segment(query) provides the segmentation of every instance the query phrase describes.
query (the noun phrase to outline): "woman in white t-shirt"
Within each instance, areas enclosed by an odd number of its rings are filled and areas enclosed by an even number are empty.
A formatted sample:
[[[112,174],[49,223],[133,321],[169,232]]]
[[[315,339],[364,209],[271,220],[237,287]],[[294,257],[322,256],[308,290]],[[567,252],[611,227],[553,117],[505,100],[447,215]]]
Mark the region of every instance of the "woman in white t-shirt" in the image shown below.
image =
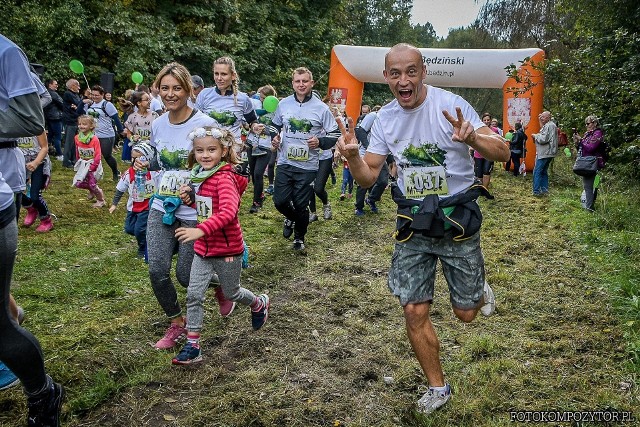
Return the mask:
[[[188,286],[194,253],[193,242],[179,243],[175,235],[175,230],[180,227],[193,227],[197,225],[196,210],[190,206],[182,204],[179,195],[180,186],[189,182],[190,176],[187,159],[193,143],[187,136],[196,128],[207,126],[218,126],[217,122],[203,113],[188,106],[186,101],[192,94],[192,84],[190,74],[184,66],[175,62],[167,65],[158,74],[155,83],[160,88],[160,95],[167,111],[151,123],[151,145],[156,149],[157,157],[143,161],[136,159],[133,167],[138,170],[147,169],[160,170],[157,191],[150,206],[147,225],[148,260],[150,280],[155,296],[171,323],[163,338],[154,345],[159,349],[168,349],[173,347],[179,339],[186,335],[185,321],[175,287],[170,276],[173,255],[177,250],[176,276],[179,283],[184,287]]]

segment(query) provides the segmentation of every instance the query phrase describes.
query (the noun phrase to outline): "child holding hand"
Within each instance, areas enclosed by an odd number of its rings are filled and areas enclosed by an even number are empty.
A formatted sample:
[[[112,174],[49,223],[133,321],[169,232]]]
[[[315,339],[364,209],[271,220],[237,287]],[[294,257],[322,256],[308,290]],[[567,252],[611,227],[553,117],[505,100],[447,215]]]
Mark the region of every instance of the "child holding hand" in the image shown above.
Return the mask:
[[[78,133],[75,137],[76,151],[76,157],[78,160],[74,166],[76,173],[74,180],[75,187],[89,190],[88,200],[90,200],[95,197],[97,201],[93,204],[93,208],[102,208],[105,204],[104,197],[104,193],[97,184],[97,180],[102,178],[103,172],[101,161],[101,148],[99,139],[95,134],[96,123],[93,117],[88,115],[83,115],[78,118]]]
[[[131,152],[132,162],[132,166],[122,174],[117,184],[115,194],[109,212],[112,213],[116,210],[118,204],[125,192],[129,192],[129,197],[127,201],[127,215],[125,219],[124,230],[127,234],[135,236],[138,244],[138,256],[148,262],[146,237],[147,221],[149,210],[149,200],[154,193],[156,187],[155,182],[159,174],[157,171],[147,171],[149,170],[136,171],[133,166],[133,162],[137,159],[142,159],[139,161],[147,161],[156,155],[152,146],[145,142],[141,142],[133,146]]]
[[[191,171],[191,181],[193,186],[181,186],[181,197],[184,203],[196,207],[198,224],[195,228],[181,227],[175,230],[175,236],[182,243],[195,241],[194,249],[196,254],[193,260],[187,294],[187,343],[171,363],[180,365],[189,364],[201,361],[200,338],[204,313],[203,302],[212,277],[217,274],[224,295],[228,300],[251,307],[253,330],[259,330],[267,320],[270,303],[268,295],[264,294],[257,296],[247,289],[240,287],[240,281],[244,246],[242,232],[238,218],[241,196],[248,184],[246,176],[238,174],[233,168],[240,162],[233,147],[235,140],[233,134],[226,130],[207,126],[197,128],[188,136],[193,142],[193,149],[189,160],[192,165],[194,156],[197,163]]]

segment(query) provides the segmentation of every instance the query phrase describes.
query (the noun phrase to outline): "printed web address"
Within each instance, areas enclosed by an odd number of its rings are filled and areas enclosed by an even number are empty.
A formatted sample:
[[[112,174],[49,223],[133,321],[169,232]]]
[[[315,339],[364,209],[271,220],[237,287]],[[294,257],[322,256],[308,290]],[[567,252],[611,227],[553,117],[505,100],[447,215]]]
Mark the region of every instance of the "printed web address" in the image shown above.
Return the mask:
[[[437,70],[435,71],[427,69],[427,75],[430,76],[436,76],[453,77],[454,75],[454,71],[445,71]]]

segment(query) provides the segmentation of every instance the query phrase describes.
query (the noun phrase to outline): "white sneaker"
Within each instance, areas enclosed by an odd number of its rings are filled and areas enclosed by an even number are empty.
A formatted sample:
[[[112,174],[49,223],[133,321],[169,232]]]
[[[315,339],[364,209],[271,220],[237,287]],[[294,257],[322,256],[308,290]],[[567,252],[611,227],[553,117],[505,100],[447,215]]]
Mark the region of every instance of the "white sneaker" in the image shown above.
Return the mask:
[[[431,388],[418,400],[417,404],[419,412],[425,414],[429,414],[441,407],[446,403],[447,403],[451,396],[451,389],[449,383],[444,386],[446,387],[444,391],[436,391],[435,389]]]
[[[484,305],[480,308],[481,314],[488,317],[494,314],[496,306],[495,296],[493,291],[489,285],[487,281],[485,281],[484,286],[483,295],[484,301]]]
[[[63,161],[63,157],[61,154],[60,156],[56,156],[56,159],[59,161]]]

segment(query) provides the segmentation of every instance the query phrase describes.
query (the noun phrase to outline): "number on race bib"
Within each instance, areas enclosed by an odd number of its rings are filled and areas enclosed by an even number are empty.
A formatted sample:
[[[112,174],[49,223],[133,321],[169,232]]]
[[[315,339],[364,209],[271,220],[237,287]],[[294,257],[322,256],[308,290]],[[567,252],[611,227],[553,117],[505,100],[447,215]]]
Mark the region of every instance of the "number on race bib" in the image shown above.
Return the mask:
[[[287,159],[295,161],[308,161],[309,157],[309,150],[307,146],[288,146],[287,153]]]
[[[440,195],[444,195],[448,194],[448,188],[446,180],[446,175],[444,167],[440,166],[434,167],[415,167],[405,168],[403,171],[405,198],[422,198],[430,194]]]

